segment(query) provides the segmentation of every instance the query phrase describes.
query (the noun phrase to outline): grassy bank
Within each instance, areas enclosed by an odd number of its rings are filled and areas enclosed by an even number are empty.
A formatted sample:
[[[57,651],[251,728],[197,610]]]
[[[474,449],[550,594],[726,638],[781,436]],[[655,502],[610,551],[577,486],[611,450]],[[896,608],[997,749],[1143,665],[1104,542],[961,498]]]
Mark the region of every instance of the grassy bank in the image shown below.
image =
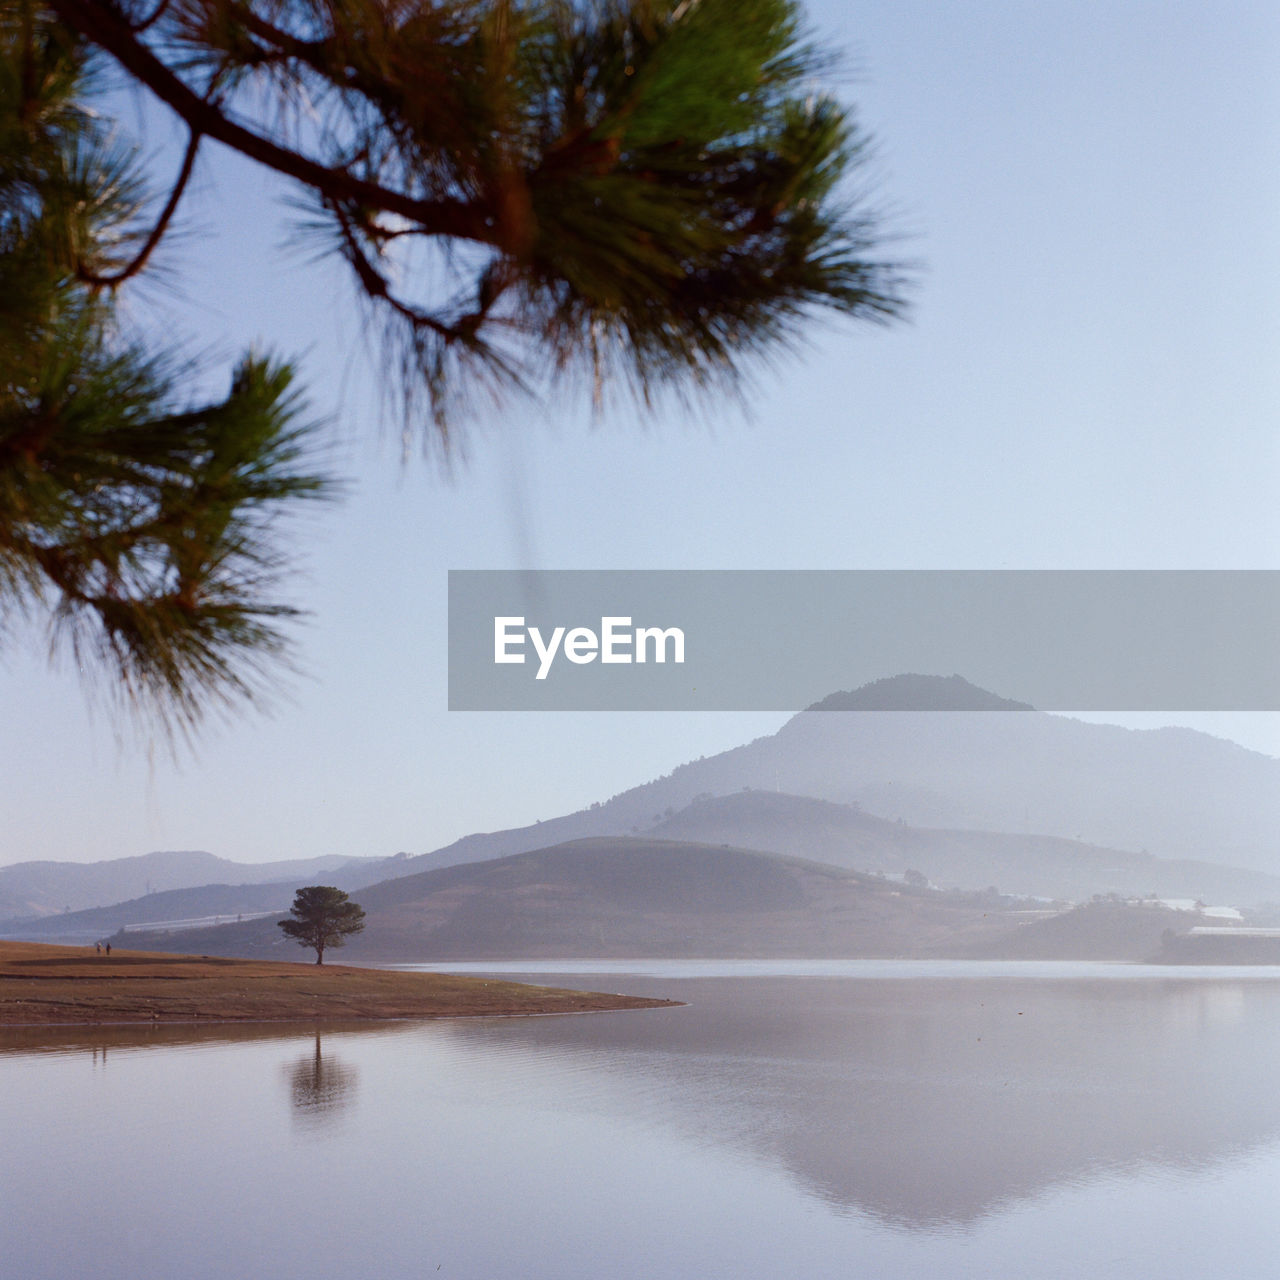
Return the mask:
[[[675,1002],[438,974],[406,973],[330,965],[272,962],[115,950],[107,957],[87,948],[0,941],[0,1025],[390,1019],[563,1013],[657,1007]]]

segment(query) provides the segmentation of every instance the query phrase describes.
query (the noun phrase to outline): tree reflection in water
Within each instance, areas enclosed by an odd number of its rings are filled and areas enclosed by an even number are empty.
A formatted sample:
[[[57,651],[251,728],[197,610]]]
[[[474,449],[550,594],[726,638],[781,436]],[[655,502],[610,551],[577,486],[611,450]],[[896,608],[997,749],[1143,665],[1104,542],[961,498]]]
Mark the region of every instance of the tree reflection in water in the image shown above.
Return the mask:
[[[354,1068],[322,1052],[321,1034],[317,1030],[313,1052],[305,1055],[288,1067],[294,1118],[310,1126],[326,1124],[336,1118],[354,1099],[358,1074]]]

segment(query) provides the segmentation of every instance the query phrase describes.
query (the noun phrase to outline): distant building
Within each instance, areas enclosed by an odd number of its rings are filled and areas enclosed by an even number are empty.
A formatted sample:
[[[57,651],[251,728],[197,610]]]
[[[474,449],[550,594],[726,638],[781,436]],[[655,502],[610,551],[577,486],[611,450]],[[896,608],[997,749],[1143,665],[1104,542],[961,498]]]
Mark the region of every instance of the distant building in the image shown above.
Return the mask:
[[[1130,901],[1140,906],[1160,908],[1177,911],[1197,913],[1207,918],[1224,921],[1244,921],[1241,912],[1235,908],[1224,906],[1207,906],[1198,900],[1179,898],[1147,897]]]

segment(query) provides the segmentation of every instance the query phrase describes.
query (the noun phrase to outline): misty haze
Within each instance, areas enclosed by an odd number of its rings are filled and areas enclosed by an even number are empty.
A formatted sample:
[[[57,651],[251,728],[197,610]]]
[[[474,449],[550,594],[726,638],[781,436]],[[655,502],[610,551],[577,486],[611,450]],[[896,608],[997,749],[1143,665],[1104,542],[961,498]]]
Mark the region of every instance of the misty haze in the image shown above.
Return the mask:
[[[762,738],[536,826],[475,835],[426,854],[248,865],[197,853],[159,853],[97,864],[26,863],[0,869],[5,937],[142,952],[298,960],[275,923],[297,887],[317,878],[346,889],[366,911],[366,928],[325,961],[383,964],[678,1000],[679,1007],[568,1018],[459,1020],[398,1026],[117,1027],[0,1029],[6,1127],[15,1151],[1,1251],[30,1280],[92,1272],[180,1276],[360,1274],[368,1257],[394,1272],[594,1280],[601,1276],[848,1276],[848,1257],[879,1275],[1197,1275],[1226,1252],[1233,1277],[1269,1274],[1266,1201],[1280,1169],[1280,1112],[1271,1082],[1280,1026],[1280,858],[1275,845],[1280,761],[1189,730],[1132,731],[1036,712],[954,678],[900,676],[829,698]],[[21,1226],[44,1202],[73,1194],[89,1218],[121,1229],[34,1240]],[[173,1124],[138,1123],[150,1097],[164,1097]]]
[[[0,790],[0,1280],[1274,1280],[1280,1156],[1280,302],[1280,20],[1274,3],[846,3],[842,0],[4,0],[0,7]]]

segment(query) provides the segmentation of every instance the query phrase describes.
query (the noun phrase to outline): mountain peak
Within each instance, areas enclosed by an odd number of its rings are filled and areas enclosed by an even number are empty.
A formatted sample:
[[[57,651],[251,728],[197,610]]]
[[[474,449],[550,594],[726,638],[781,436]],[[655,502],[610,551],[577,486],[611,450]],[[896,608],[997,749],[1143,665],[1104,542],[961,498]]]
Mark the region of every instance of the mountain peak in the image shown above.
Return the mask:
[[[806,709],[810,711],[881,710],[912,711],[1024,711],[1035,710],[1030,705],[1005,698],[976,686],[957,675],[946,677],[910,673],[879,679],[854,690],[833,693]]]

